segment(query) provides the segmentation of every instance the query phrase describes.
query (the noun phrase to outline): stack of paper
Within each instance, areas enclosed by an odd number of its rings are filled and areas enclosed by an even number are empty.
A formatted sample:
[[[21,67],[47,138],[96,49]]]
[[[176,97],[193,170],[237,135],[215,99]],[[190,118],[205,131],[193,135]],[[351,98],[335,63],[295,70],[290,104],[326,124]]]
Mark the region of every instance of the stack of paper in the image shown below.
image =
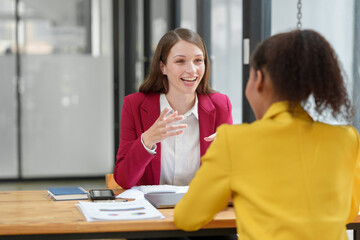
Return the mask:
[[[147,201],[143,199],[138,199],[134,201],[122,202],[101,203],[99,202],[86,202],[82,201],[77,204],[79,209],[85,217],[87,221],[105,221],[128,220],[134,220],[157,219],[163,219],[164,217],[160,212]]]

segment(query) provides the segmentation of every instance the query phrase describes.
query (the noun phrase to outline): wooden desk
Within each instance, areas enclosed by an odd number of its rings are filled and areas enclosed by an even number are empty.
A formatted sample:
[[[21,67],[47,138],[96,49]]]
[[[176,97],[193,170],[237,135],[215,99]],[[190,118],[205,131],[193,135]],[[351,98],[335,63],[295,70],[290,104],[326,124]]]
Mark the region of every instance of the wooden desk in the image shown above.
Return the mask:
[[[215,219],[200,230],[195,232],[185,232],[177,229],[173,222],[173,209],[168,209],[160,210],[166,219],[159,220],[127,221],[87,222],[75,205],[78,201],[53,201],[47,197],[47,191],[0,191],[0,239],[4,239],[8,240],[15,239],[83,239],[126,238],[188,236],[232,234],[236,232],[235,214],[232,207],[228,208],[216,215]]]

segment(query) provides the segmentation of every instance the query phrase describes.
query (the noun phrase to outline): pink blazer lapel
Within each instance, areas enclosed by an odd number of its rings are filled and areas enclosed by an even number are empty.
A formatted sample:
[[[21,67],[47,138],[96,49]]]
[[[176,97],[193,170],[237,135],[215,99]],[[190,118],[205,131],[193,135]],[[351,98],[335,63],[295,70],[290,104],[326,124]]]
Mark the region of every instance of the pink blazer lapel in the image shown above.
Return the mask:
[[[160,115],[160,105],[159,94],[148,94],[144,100],[144,101],[141,106],[141,117],[143,125],[143,130],[145,131],[150,128]]]
[[[200,154],[202,157],[205,153],[211,142],[205,142],[204,138],[211,135],[212,134],[216,131],[215,127],[216,113],[216,109],[209,97],[208,95],[202,95],[198,94],[198,106],[199,122],[200,140]]]

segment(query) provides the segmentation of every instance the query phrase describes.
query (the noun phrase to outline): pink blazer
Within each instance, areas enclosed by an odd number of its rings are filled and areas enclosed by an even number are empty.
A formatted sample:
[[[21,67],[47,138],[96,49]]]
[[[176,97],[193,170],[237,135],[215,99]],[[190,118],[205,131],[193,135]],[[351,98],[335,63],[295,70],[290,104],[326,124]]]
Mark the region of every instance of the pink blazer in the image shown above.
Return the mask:
[[[141,134],[149,128],[150,128],[160,115],[160,94],[153,94],[136,93],[125,96],[122,111],[120,132],[121,130],[120,142],[114,172],[114,179],[120,186],[126,189],[133,187],[135,185],[158,185],[160,180],[161,158],[161,143],[157,143],[157,154],[153,155],[147,152],[141,142]],[[206,142],[204,138],[214,133],[219,125],[225,123],[232,124],[232,107],[229,99],[226,95],[218,93],[210,93],[212,94],[202,95],[198,94],[198,106],[200,145],[200,151],[201,157],[205,153],[211,142]]]

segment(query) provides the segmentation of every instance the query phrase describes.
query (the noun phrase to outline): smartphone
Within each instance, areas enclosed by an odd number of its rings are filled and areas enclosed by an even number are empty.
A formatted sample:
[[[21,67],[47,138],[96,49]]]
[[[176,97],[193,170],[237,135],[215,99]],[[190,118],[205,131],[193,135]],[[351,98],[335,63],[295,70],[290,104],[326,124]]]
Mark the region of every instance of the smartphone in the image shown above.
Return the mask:
[[[89,196],[92,201],[97,200],[114,200],[116,196],[115,195],[113,191],[114,190],[108,189],[92,189],[94,190],[89,190]]]

